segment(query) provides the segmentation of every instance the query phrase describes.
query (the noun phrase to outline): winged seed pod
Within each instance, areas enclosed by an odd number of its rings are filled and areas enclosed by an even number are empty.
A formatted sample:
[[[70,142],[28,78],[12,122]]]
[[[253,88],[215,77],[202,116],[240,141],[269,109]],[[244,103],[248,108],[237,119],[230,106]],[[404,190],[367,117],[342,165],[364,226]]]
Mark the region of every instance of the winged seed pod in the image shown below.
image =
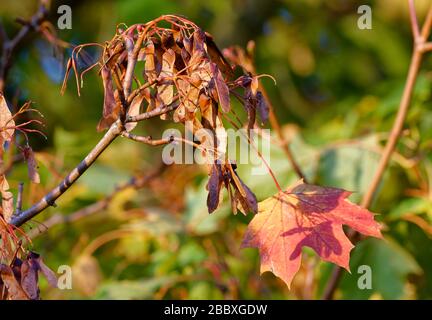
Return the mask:
[[[257,211],[255,195],[244,184],[225,157],[226,149],[226,133],[223,117],[231,112],[231,92],[242,88],[247,95],[238,101],[244,105],[248,119],[248,128],[254,128],[257,109],[263,121],[267,119],[268,109],[258,89],[258,78],[252,78],[246,73],[234,80],[233,67],[227,61],[215,43],[211,35],[205,32],[192,22],[182,17],[171,15],[166,15],[144,24],[136,24],[124,29],[118,28],[114,37],[103,45],[103,53],[94,67],[99,66],[104,92],[104,101],[102,117],[96,129],[104,130],[110,127],[116,120],[139,115],[141,111],[163,110],[175,105],[173,116],[169,117],[167,113],[161,112],[161,119],[171,119],[175,122],[184,124],[188,121],[192,122],[194,131],[204,128],[213,134],[211,149],[203,151],[203,156],[208,158],[208,163],[213,163],[213,159],[223,162],[221,176],[217,173],[214,165],[209,165],[209,212],[213,212],[218,206],[221,185],[225,185],[232,197],[234,213],[239,209],[244,213]],[[76,78],[82,78],[84,72],[80,73],[77,67],[87,44],[75,47],[68,69],[76,72]],[[136,128],[137,122],[124,123],[127,133]],[[204,137],[196,137],[200,145],[205,145]],[[142,68],[135,67],[142,63]],[[164,27],[159,25],[164,22]]]

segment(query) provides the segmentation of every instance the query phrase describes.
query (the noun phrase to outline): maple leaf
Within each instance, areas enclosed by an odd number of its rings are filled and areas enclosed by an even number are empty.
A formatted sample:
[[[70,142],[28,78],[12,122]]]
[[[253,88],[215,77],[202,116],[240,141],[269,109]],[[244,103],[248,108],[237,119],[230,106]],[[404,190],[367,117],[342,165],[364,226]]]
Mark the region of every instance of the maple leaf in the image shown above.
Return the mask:
[[[255,247],[259,249],[261,260],[261,273],[270,271],[280,278],[290,287],[291,282],[301,265],[302,248],[306,246],[311,247],[323,260],[331,262],[349,270],[350,251],[354,247],[343,231],[342,225],[348,225],[353,229],[365,235],[381,238],[380,224],[375,221],[373,213],[345,199],[352,193],[341,189],[308,185],[301,180],[285,191],[282,191],[258,204],[258,212],[249,224],[241,247]]]

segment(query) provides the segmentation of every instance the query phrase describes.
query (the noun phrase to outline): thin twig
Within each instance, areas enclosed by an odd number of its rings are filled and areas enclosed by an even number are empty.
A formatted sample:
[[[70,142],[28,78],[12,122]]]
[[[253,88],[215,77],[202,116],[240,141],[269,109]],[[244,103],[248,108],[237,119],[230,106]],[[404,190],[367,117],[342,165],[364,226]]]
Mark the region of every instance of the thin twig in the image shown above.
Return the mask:
[[[415,40],[415,44],[412,56],[407,78],[396,118],[393,125],[389,138],[385,146],[377,169],[372,179],[372,181],[362,200],[361,205],[364,207],[369,207],[372,201],[384,173],[388,165],[391,156],[402,131],[406,116],[409,108],[414,87],[423,56],[423,52],[421,48],[426,39],[423,38],[423,34],[428,34],[424,31],[422,31],[422,41]],[[428,22],[429,28],[432,21],[432,14],[430,19],[429,19],[424,23]]]
[[[36,228],[27,233],[28,237],[32,239],[38,236],[54,226],[64,223],[72,223],[106,209],[116,195],[121,192],[129,188],[132,188],[137,190],[146,186],[152,180],[163,172],[168,167],[164,164],[161,164],[156,170],[144,176],[140,175],[133,177],[127,182],[118,187],[106,197],[79,210],[65,216],[59,213],[52,216],[42,223],[43,229],[40,228]]]
[[[124,137],[131,140],[154,146],[157,146],[169,144],[169,143],[174,141],[174,137],[165,138],[161,139],[154,140],[151,136],[140,136],[124,131],[120,134]]]
[[[421,39],[425,42],[427,41],[431,32],[432,22],[432,6],[430,6],[421,31]]]
[[[136,122],[149,119],[160,115],[168,113],[174,110],[178,107],[179,103],[175,101],[175,103],[165,107],[152,110],[148,112],[144,113],[134,116],[129,116],[127,117],[125,122],[127,123],[132,122]]]
[[[132,37],[125,37],[126,44],[126,48],[128,52],[128,56],[127,67],[123,84],[124,95],[127,100],[132,86],[133,77],[136,64],[138,58],[139,52],[143,43],[144,39],[147,35],[148,30],[154,25],[154,21],[153,23],[148,24],[145,28],[140,34],[135,44],[133,44]]]
[[[107,147],[125,130],[121,120],[117,120],[110,128],[90,153],[81,161],[79,165],[70,172],[57,187],[52,190],[37,203],[27,210],[21,212],[13,217],[12,218],[10,223],[16,227],[20,226],[47,208],[47,207],[55,205],[55,200],[59,197],[84,173]],[[135,122],[155,117],[169,112],[175,109],[178,105],[178,103],[173,103],[173,104],[164,108],[152,110],[152,111],[138,115],[134,117],[128,117],[125,122]]]
[[[13,39],[8,39],[6,33],[2,27],[2,37],[4,39],[1,56],[0,65],[0,92],[4,92],[6,77],[8,72],[11,65],[12,54],[14,50],[22,40],[30,31],[34,30],[38,30],[40,24],[43,22],[47,15],[47,9],[44,4],[41,4],[37,12],[31,17],[30,21],[23,26]]]
[[[414,45],[413,52],[407,78],[397,114],[388,140],[385,146],[377,169],[372,179],[371,183],[362,200],[361,205],[366,208],[370,206],[374,198],[377,194],[377,190],[383,175],[388,165],[402,131],[403,127],[410,104],[413,91],[424,53],[424,48],[431,31],[432,23],[432,4],[430,7],[420,34],[419,35],[417,20],[413,0],[409,0],[409,6],[412,32],[414,37]],[[335,266],[323,294],[323,300],[332,299],[340,280],[342,276],[342,267]],[[349,235],[352,241],[359,237],[358,232],[350,231]]]
[[[16,213],[18,214],[22,211],[23,193],[24,183],[22,182],[20,182],[18,186],[18,190],[16,206]]]
[[[413,39],[415,40],[419,39],[420,33],[417,17],[415,10],[414,0],[408,0],[409,9],[411,26],[412,33],[413,35]]]

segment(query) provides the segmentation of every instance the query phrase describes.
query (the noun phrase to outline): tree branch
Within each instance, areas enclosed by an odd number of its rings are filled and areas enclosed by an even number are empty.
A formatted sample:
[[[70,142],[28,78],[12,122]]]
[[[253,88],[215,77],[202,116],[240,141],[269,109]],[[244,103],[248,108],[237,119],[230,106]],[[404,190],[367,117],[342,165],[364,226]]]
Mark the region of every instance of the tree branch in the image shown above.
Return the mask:
[[[179,103],[175,102],[170,105],[163,108],[154,109],[154,110],[134,116],[129,116],[127,117],[125,122],[127,123],[132,122],[136,122],[149,119],[166,113],[170,112],[174,110],[178,107]]]
[[[402,131],[410,104],[417,77],[425,50],[425,45],[430,34],[432,23],[432,4],[430,7],[426,18],[422,28],[421,33],[419,33],[413,0],[409,0],[411,26],[414,38],[414,46],[408,73],[404,89],[397,114],[387,142],[385,146],[377,169],[372,179],[371,183],[362,200],[361,205],[366,208],[370,206],[377,191],[383,175],[388,165]],[[342,267],[336,266],[333,270],[322,297],[324,300],[332,299],[342,276]],[[349,236],[353,242],[359,238],[359,234],[351,230]]]
[[[154,140],[151,136],[145,137],[147,136],[140,136],[124,131],[121,134],[121,136],[134,141],[154,146],[165,145],[170,143],[174,141],[174,137],[169,137],[169,138]]]
[[[12,217],[10,224],[18,227],[20,226],[48,207],[54,205],[56,199],[62,195],[94,162],[99,156],[115,139],[123,130],[123,125],[118,119],[109,129],[103,137],[93,149],[63,180],[57,187],[52,190],[37,203],[30,208],[17,214]]]
[[[28,237],[32,239],[38,236],[54,226],[63,223],[71,223],[106,209],[114,197],[120,192],[129,188],[132,188],[137,190],[146,186],[152,180],[163,172],[168,167],[164,164],[161,164],[161,166],[152,172],[146,175],[133,177],[127,182],[118,187],[106,197],[66,216],[59,213],[52,216],[43,223],[44,229],[36,228],[27,233]]]
[[[132,86],[133,75],[140,50],[147,32],[152,25],[153,27],[153,23],[151,23],[146,26],[144,30],[142,30],[134,46],[133,39],[126,36],[125,43],[128,54],[127,69],[125,74],[125,78],[123,84],[124,95],[127,100]]]
[[[409,10],[411,26],[411,29],[414,41],[416,41],[419,39],[420,35],[419,24],[418,26],[417,16],[415,10],[414,0],[408,0]]]
[[[11,64],[11,60],[13,51],[27,34],[32,30],[37,30],[41,22],[46,18],[47,14],[47,9],[44,4],[41,4],[37,12],[31,17],[30,21],[21,28],[14,38],[8,39],[7,35],[3,27],[0,28],[2,33],[3,43],[0,64],[0,92],[3,92],[5,87],[5,81]]]

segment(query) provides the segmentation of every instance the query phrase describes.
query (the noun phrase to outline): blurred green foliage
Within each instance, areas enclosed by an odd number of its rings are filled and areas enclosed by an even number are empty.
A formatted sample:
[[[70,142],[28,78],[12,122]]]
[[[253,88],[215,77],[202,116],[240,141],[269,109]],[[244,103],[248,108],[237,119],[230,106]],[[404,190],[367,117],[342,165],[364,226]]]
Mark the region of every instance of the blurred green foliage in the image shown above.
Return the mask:
[[[410,59],[412,41],[405,1],[301,0],[206,0],[127,0],[109,1],[89,0],[84,1],[53,1],[51,17],[54,24],[57,18],[56,9],[60,4],[70,4],[73,14],[73,30],[59,30],[59,37],[72,43],[101,42],[111,38],[118,23],[145,22],[165,13],[185,15],[211,33],[220,47],[235,45],[245,46],[248,40],[255,39],[257,70],[276,77],[277,85],[263,79],[295,155],[310,181],[324,185],[339,187],[354,191],[352,201],[358,201],[366,189],[379,160],[379,153],[396,113]],[[313,253],[308,251],[290,292],[280,280],[269,274],[259,275],[259,258],[255,249],[240,250],[241,239],[250,217],[232,216],[227,204],[209,216],[206,209],[205,170],[180,166],[153,186],[139,191],[124,191],[116,196],[106,210],[73,223],[54,227],[34,241],[33,246],[53,269],[64,264],[73,266],[74,276],[73,289],[60,291],[43,286],[43,298],[87,298],[130,299],[175,298],[206,299],[211,298],[290,299],[305,297],[303,280],[311,271],[315,277],[313,298],[320,296],[332,266],[316,260]],[[352,251],[351,274],[344,272],[337,298],[432,299],[432,160],[431,57],[426,57],[417,83],[404,134],[371,209],[380,214],[377,218],[386,225],[385,241],[366,239]],[[48,43],[34,36],[16,51],[7,89],[10,97],[19,89],[21,102],[29,98],[44,115],[46,140],[36,135],[31,137],[39,161],[42,185],[26,189],[25,206],[29,205],[88,153],[102,135],[94,130],[101,114],[103,96],[101,83],[95,72],[87,74],[81,97],[77,96],[72,79],[64,96],[59,95],[66,60],[57,59]],[[88,172],[58,202],[58,207],[49,209],[36,219],[41,222],[54,213],[69,214],[98,200],[135,173],[153,169],[160,161],[160,149],[120,140],[114,143]],[[1,1],[0,15],[11,35],[18,29],[12,18],[30,16],[38,3],[33,0]],[[282,150],[273,143],[270,163],[281,184],[287,185],[297,179]],[[250,167],[240,165],[239,174],[261,200],[277,190],[268,176],[250,176]],[[357,7],[362,4],[371,4],[373,13],[373,30],[357,29]],[[373,271],[372,290],[360,290],[357,286],[359,265],[369,265]],[[158,138],[166,124],[160,120],[144,123],[138,131]],[[16,190],[18,181],[25,179],[25,164],[15,167],[10,179],[11,189]],[[416,1],[419,19],[423,19],[428,1]],[[38,223],[31,223],[31,228],[44,228]],[[177,170],[185,170],[185,175],[171,173]]]

